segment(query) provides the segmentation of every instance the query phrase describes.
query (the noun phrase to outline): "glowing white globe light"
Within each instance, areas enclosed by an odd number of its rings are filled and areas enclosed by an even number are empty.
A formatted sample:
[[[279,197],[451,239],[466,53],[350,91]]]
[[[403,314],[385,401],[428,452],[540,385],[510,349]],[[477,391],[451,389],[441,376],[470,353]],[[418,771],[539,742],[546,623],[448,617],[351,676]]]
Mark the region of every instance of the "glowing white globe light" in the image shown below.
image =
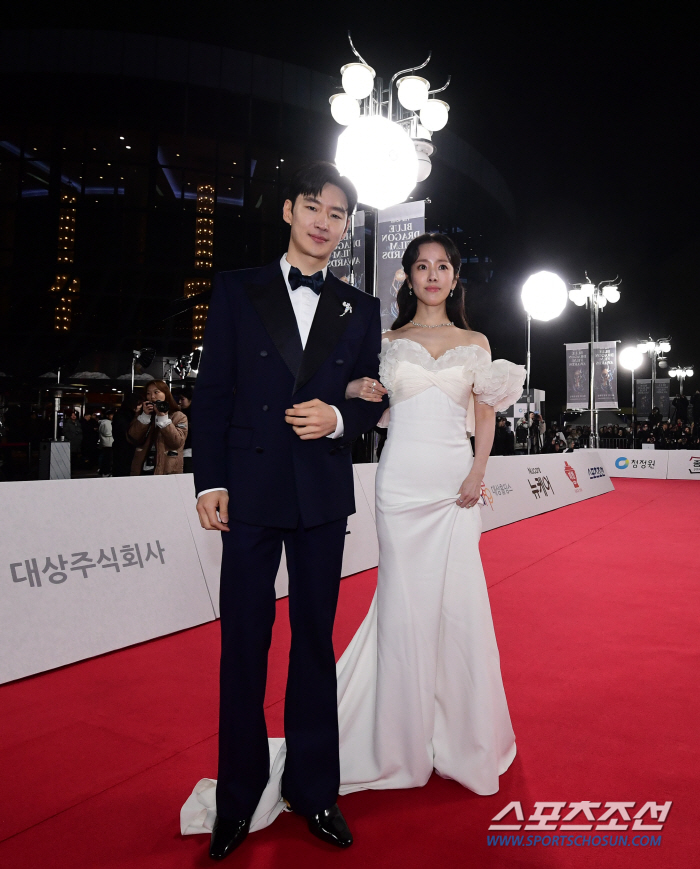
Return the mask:
[[[693,370],[694,369],[688,369],[687,368],[685,377],[692,377],[694,373]]]
[[[334,94],[330,99],[331,113],[335,121],[344,126],[348,126],[360,117],[360,107],[358,101],[346,93]]]
[[[342,85],[346,93],[355,99],[360,100],[365,98],[370,95],[374,87],[375,71],[373,68],[363,63],[351,63],[341,67]]]
[[[604,308],[607,304],[608,301],[604,294],[598,297],[597,302],[598,306],[600,309]]]
[[[670,352],[671,348],[671,344],[667,341],[660,341],[658,346],[661,353],[666,353]]]
[[[669,371],[669,375],[674,378],[680,376],[681,371],[677,368],[674,368]]]
[[[603,293],[608,302],[615,303],[620,300],[620,294],[619,289],[615,286],[608,286],[604,288]]]
[[[429,100],[429,83],[425,78],[418,76],[406,76],[398,80],[397,84],[399,101],[403,107],[410,111],[417,111],[423,108]]]
[[[445,102],[434,98],[428,100],[424,107],[420,111],[420,120],[422,125],[432,132],[438,131],[445,127],[448,121],[449,105]]]
[[[429,142],[432,138],[432,135],[430,131],[422,125],[418,124],[416,128],[416,134],[415,138],[428,140]]]
[[[548,321],[558,316],[564,309],[567,299],[567,290],[563,280],[556,274],[546,271],[541,271],[531,276],[525,283],[522,290],[521,298],[526,311],[533,319]]]
[[[627,347],[620,351],[619,358],[619,364],[624,368],[631,371],[635,370],[642,364],[643,358],[643,354],[638,347]]]
[[[418,176],[418,159],[413,142],[408,134],[398,125],[381,116],[361,116],[339,135],[335,162],[338,170],[355,184],[360,202],[379,209],[386,208],[404,201],[416,185]]]
[[[641,342],[637,344],[637,349],[642,353],[648,352],[647,351],[647,342]]]
[[[585,296],[589,298],[593,296],[595,290],[595,286],[591,283],[581,284],[581,290],[585,295]]]
[[[571,301],[578,306],[583,306],[586,301],[586,295],[580,289],[576,288],[569,291],[569,297]]]

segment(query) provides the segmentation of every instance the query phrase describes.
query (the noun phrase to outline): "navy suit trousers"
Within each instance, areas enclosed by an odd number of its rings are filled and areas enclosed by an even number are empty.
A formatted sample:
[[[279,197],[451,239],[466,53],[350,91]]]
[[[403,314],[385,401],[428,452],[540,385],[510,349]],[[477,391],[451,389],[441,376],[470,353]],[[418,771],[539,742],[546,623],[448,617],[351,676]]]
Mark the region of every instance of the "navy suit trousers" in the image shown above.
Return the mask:
[[[264,709],[268,655],[276,609],[274,582],[285,546],[289,579],[289,616],[292,636],[284,714],[287,754],[281,792],[295,810],[308,817],[334,805],[339,790],[339,767],[336,673],[332,634],[338,596],[347,519],[341,519],[306,529],[300,526],[295,530],[250,525],[231,519],[228,532],[222,532],[223,544],[220,596],[222,642],[220,680],[219,768],[216,799],[218,815],[231,820],[250,818],[268,781],[270,763]]]

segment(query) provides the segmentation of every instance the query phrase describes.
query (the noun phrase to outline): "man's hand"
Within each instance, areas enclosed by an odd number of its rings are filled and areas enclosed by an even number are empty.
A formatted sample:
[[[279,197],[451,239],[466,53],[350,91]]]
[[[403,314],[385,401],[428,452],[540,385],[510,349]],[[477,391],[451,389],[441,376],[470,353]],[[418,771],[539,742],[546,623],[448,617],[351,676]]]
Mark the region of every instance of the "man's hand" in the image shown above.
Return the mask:
[[[285,410],[285,420],[303,440],[323,438],[335,432],[337,425],[337,417],[333,407],[318,399],[313,400],[294,405],[291,409]]]
[[[211,530],[228,531],[228,510],[229,496],[226,491],[221,490],[206,493],[198,498],[196,510],[197,509],[201,526],[207,530]]]

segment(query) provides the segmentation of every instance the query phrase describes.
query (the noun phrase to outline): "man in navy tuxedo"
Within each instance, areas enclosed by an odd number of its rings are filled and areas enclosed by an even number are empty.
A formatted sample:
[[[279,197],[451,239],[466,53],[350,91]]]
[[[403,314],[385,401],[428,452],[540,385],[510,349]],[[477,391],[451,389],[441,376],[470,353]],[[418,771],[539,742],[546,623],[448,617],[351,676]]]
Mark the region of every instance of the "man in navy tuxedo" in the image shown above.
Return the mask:
[[[331,163],[317,162],[298,171],[292,181],[282,216],[291,228],[288,252],[280,260],[261,268],[216,275],[193,406],[194,468],[200,522],[205,529],[222,531],[223,547],[220,596],[222,642],[217,816],[209,856],[221,860],[242,842],[269,775],[269,753],[263,706],[270,641],[275,614],[275,582],[284,543],[289,577],[289,612],[292,635],[285,706],[286,761],[281,793],[293,809],[306,817],[312,834],[345,848],[353,841],[336,801],[339,785],[339,763],[336,685],[332,632],[338,595],[347,518],[355,511],[351,441],[374,426],[387,404],[346,397],[347,384],[361,377],[377,378],[381,334],[379,301],[337,279],[328,269],[328,259],[345,234],[358,197],[353,186]]]

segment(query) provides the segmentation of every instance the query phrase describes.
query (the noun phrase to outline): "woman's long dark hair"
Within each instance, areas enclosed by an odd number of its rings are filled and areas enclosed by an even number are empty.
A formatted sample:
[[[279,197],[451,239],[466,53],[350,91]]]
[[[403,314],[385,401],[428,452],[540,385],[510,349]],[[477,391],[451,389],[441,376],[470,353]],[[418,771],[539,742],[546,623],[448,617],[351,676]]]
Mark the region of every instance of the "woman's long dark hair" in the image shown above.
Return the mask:
[[[406,277],[397,294],[398,315],[391,328],[395,331],[410,322],[415,317],[417,306],[417,299],[414,293],[410,293],[409,282],[412,267],[419,257],[421,244],[437,243],[442,246],[448,259],[453,267],[457,282],[452,296],[448,295],[446,302],[446,311],[448,319],[458,328],[466,330],[470,328],[467,321],[465,310],[465,290],[459,278],[461,259],[458,249],[452,240],[445,235],[438,233],[428,233],[416,237],[410,242],[405,251],[402,260],[402,266]]]

